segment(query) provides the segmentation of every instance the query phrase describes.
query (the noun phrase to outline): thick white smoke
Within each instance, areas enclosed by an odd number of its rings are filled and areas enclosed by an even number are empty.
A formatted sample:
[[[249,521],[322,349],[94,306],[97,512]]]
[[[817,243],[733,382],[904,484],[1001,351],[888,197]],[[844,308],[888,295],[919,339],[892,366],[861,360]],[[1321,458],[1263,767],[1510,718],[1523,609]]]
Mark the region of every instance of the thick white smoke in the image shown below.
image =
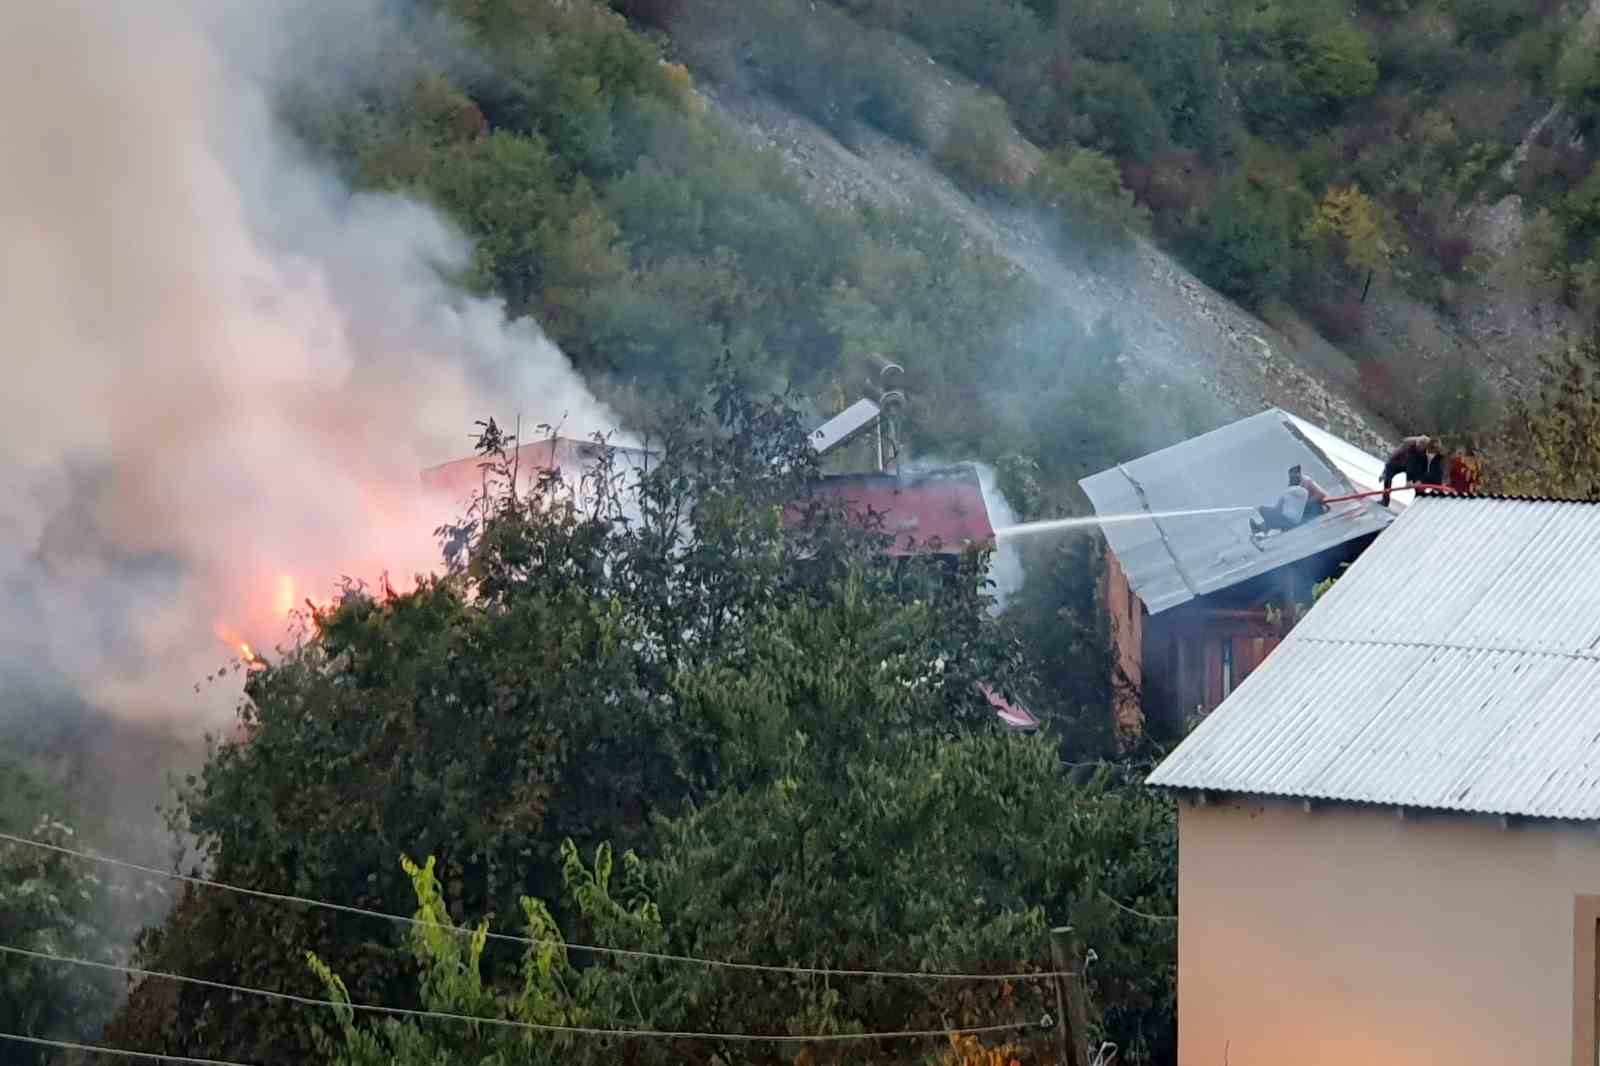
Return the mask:
[[[615,419],[593,399],[562,354],[529,323],[508,324],[497,304],[462,297],[440,281],[440,269],[462,265],[471,249],[430,209],[390,195],[355,195],[302,156],[273,120],[272,98],[309,41],[378,39],[382,12],[342,0],[295,4],[293,0],[57,0],[0,5],[0,334],[5,370],[0,409],[0,718],[21,688],[55,678],[96,707],[147,718],[200,714],[233,695],[191,686],[225,657],[219,623],[260,644],[281,638],[286,603],[329,592],[341,575],[404,577],[437,564],[432,528],[442,516],[419,497],[419,469],[466,454],[474,418],[560,422],[573,435],[611,427]],[[328,74],[358,77],[333,51],[318,55]]]

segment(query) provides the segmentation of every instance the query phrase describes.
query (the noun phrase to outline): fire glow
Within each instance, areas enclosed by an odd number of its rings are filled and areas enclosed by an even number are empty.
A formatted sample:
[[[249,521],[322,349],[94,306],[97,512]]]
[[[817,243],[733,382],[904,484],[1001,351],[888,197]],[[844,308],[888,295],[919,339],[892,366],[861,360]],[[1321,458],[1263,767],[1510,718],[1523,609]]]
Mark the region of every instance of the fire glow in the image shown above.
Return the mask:
[[[269,595],[263,595],[258,602],[264,605],[270,602],[270,609],[247,610],[243,613],[252,620],[250,627],[253,632],[259,632],[272,627],[283,628],[299,614],[315,623],[315,613],[331,605],[330,599],[299,596],[299,584],[292,574],[283,572],[270,582]],[[213,632],[242,662],[253,668],[264,667],[265,661],[241,631],[228,623],[219,620],[213,624]]]

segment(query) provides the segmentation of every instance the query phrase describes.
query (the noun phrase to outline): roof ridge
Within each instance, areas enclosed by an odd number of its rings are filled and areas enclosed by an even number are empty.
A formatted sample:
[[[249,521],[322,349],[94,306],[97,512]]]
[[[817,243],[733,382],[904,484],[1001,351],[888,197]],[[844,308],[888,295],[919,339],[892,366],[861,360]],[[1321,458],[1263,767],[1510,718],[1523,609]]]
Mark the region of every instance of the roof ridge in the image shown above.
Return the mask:
[[[1462,502],[1487,500],[1505,502],[1542,503],[1561,503],[1580,504],[1592,506],[1600,503],[1600,498],[1577,499],[1552,496],[1477,492],[1473,493],[1420,491],[1415,494],[1415,502],[1446,500]],[[1393,491],[1404,491],[1403,487]]]
[[[1321,636],[1304,635],[1290,637],[1297,642],[1375,647],[1387,647],[1486,652],[1543,656],[1588,661],[1600,661],[1600,649],[1587,653],[1545,649],[1451,642],[1430,641],[1386,640],[1363,638],[1340,638]]]

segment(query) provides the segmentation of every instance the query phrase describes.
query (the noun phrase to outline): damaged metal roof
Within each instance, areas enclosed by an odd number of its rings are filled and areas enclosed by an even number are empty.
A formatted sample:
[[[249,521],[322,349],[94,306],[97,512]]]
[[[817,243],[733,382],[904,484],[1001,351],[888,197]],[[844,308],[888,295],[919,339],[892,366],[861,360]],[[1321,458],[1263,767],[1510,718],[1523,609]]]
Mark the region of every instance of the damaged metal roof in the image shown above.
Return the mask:
[[[1370,490],[1374,466],[1381,475],[1383,462],[1279,409],[1269,410],[1080,480],[1099,518],[1149,514],[1150,520],[1103,522],[1101,528],[1135,592],[1152,615],[1387,527],[1395,514],[1372,499],[1335,504],[1328,513],[1258,542],[1250,538],[1249,511],[1162,517],[1170,512],[1272,505],[1287,486],[1287,469],[1296,465],[1331,496]]]
[[[1159,766],[1148,782],[1158,786],[1553,819],[1600,820],[1600,547],[1600,504],[1541,500],[1429,497],[1414,503],[1332,588],[1271,656]]]
[[[520,483],[519,489],[525,491],[534,480],[547,471],[560,469],[567,477],[579,477],[592,468],[602,454],[609,452],[617,471],[627,471],[642,468],[651,454],[641,449],[608,443],[603,445],[595,441],[553,436],[520,445],[506,458],[515,463]],[[449,496],[457,503],[466,500],[501,480],[494,472],[494,459],[482,456],[472,456],[424,469],[420,475],[423,488],[427,493]]]
[[[864,519],[870,512],[881,517],[881,530],[894,539],[887,553],[894,556],[922,554],[960,554],[967,546],[988,544],[995,535],[977,471],[968,464],[934,470],[900,474],[858,474],[823,477],[813,490],[816,496],[841,502],[849,513]]]

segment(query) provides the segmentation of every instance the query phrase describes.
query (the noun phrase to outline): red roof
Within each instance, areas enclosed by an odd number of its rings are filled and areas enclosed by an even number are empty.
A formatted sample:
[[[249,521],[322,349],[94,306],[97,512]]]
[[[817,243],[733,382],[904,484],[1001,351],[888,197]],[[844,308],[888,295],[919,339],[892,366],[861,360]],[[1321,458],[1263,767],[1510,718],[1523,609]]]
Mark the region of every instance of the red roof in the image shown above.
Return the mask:
[[[820,498],[842,501],[850,513],[864,518],[869,510],[881,516],[882,530],[895,538],[889,554],[902,555],[930,553],[957,554],[970,545],[982,545],[993,540],[994,532],[977,475],[971,467],[957,467],[914,475],[870,474],[827,477],[814,491]]]

